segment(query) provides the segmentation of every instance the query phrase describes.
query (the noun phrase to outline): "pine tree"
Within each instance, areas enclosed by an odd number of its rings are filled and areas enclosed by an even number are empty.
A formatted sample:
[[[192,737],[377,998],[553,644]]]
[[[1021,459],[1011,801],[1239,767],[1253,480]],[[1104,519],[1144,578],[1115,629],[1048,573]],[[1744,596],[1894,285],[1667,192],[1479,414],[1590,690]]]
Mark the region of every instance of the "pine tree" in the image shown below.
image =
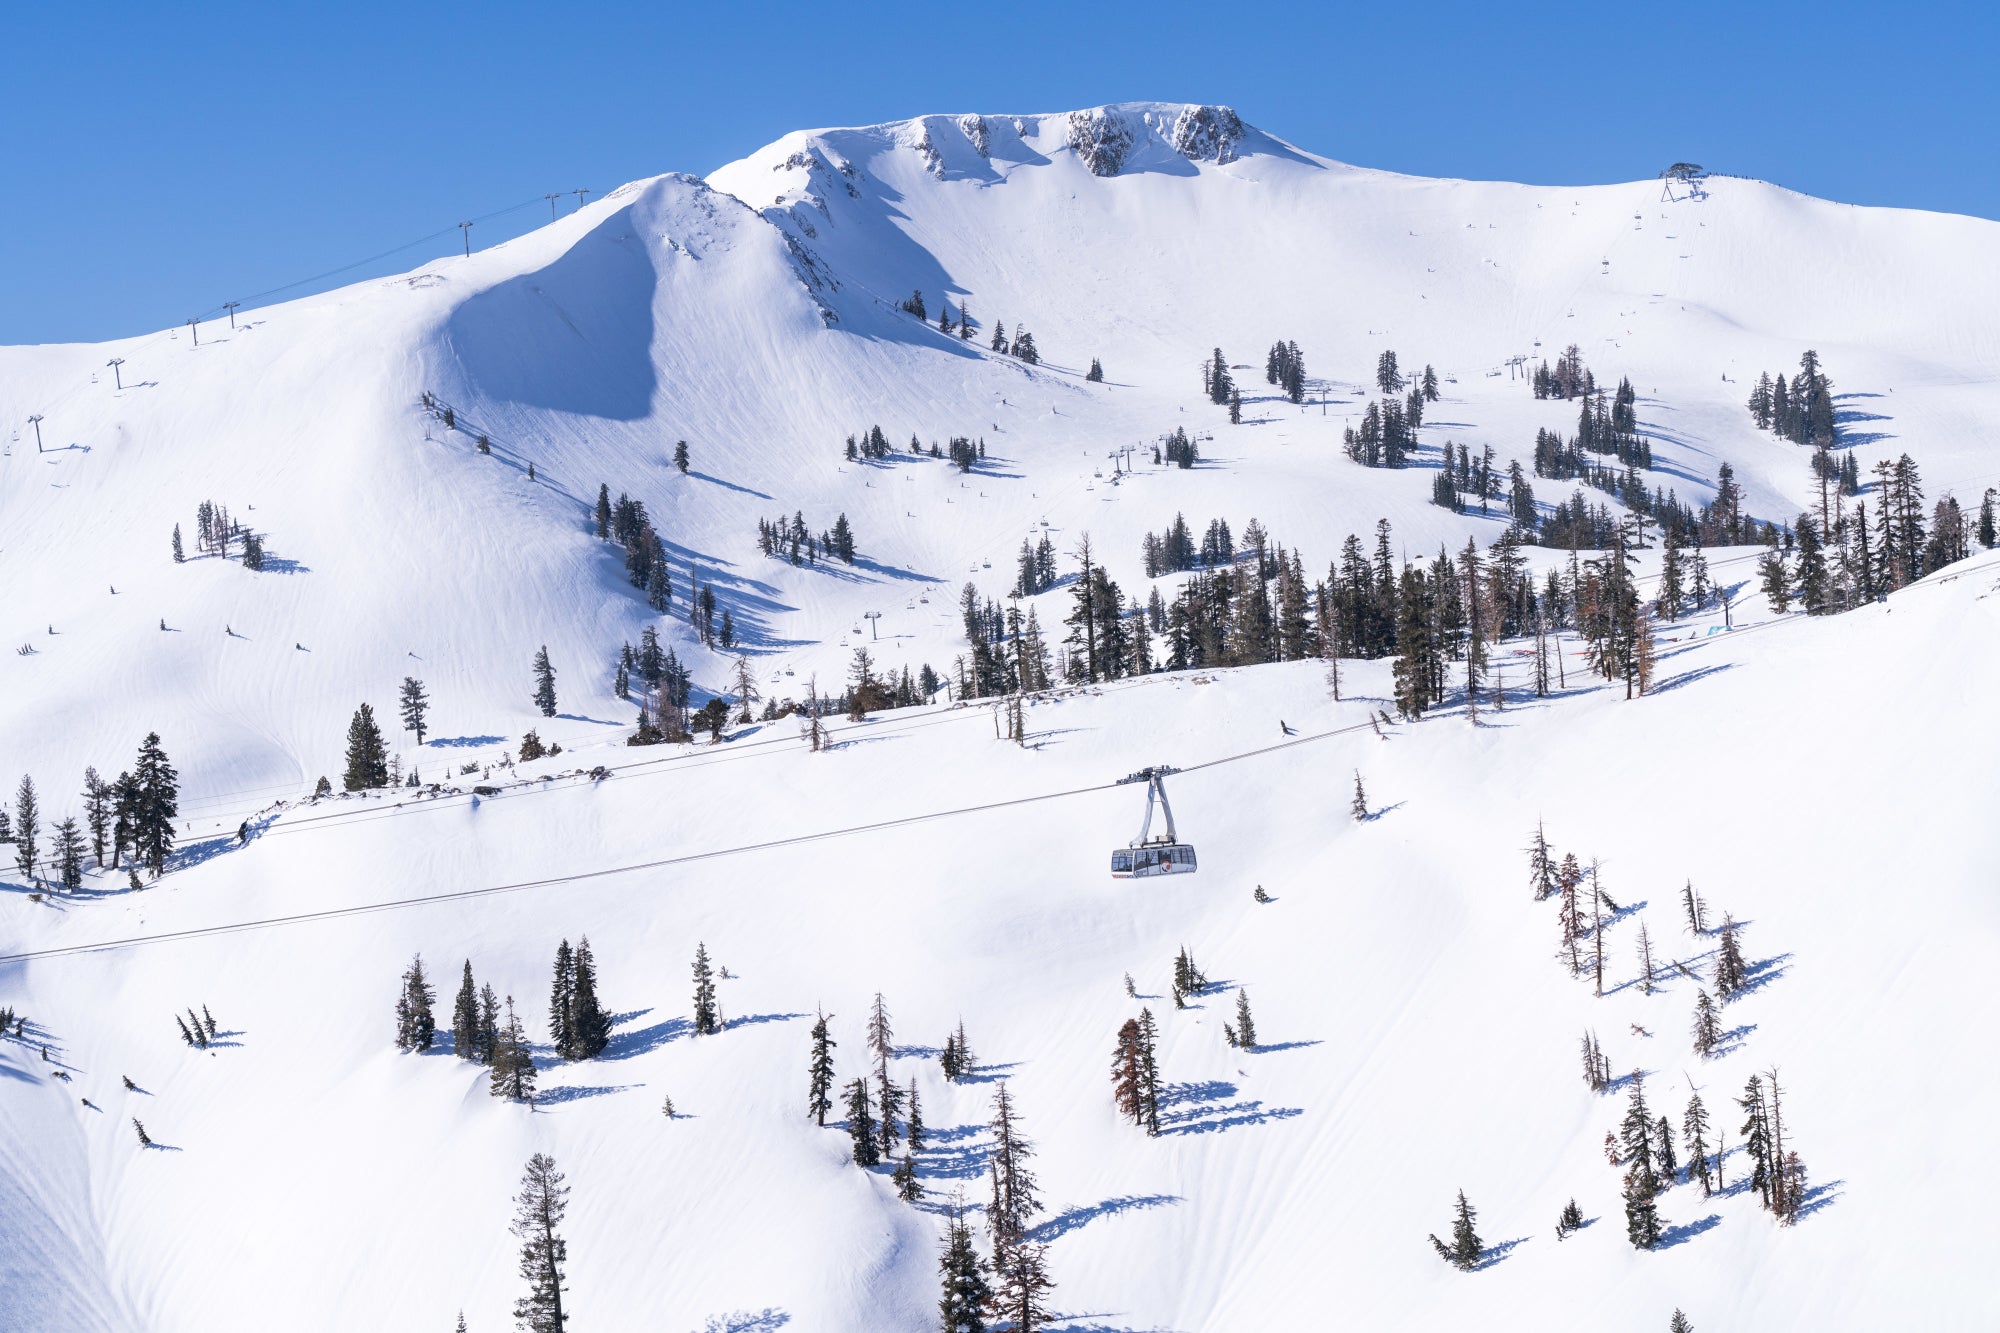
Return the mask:
[[[1696,1092],[1691,1098],[1684,1113],[1682,1125],[1683,1146],[1688,1155],[1691,1177],[1700,1179],[1705,1197],[1712,1195],[1713,1191],[1707,1144],[1710,1127],[1709,1117],[1699,1096]]]
[[[535,1090],[536,1072],[531,1053],[510,995],[506,1001],[506,1021],[497,1031],[493,1046],[489,1089],[493,1095],[515,1101],[531,1101]]]
[[[549,1013],[549,1031],[551,1042],[557,1056],[566,1060],[575,1058],[575,1038],[573,1020],[575,985],[574,956],[569,942],[564,938],[559,944],[554,960]]]
[[[550,661],[546,645],[542,645],[533,659],[532,668],[535,679],[533,702],[544,717],[556,716],[557,698],[554,680],[555,673]]]
[[[397,1028],[396,1045],[403,1051],[428,1050],[433,1043],[435,1031],[433,1012],[434,993],[424,975],[421,958],[418,954],[403,975],[396,1008]]]
[[[1672,1133],[1670,1123],[1665,1115],[1660,1115],[1657,1124],[1656,1151],[1659,1161],[1659,1168],[1665,1186],[1670,1187],[1674,1183],[1678,1170],[1672,1147]]]
[[[1668,1333],[1693,1333],[1693,1326],[1683,1312],[1677,1307],[1673,1312],[1670,1322]]]
[[[889,1061],[893,1054],[893,1035],[890,1017],[881,993],[877,992],[874,997],[866,1032],[867,1045],[876,1062],[877,1098],[881,1113],[880,1132],[881,1150],[883,1157],[893,1157],[897,1134],[896,1126],[902,1091],[890,1078]]]
[[[1093,357],[1088,371],[1086,375],[1086,382],[1099,383],[1103,381],[1104,375],[1099,359]]]
[[[1249,1002],[1247,996],[1247,988],[1239,987],[1236,1009],[1236,1023],[1235,1028],[1237,1044],[1247,1050],[1254,1050],[1257,1045],[1256,1032]]]
[[[1580,943],[1584,930],[1580,907],[1579,889],[1582,881],[1582,871],[1573,853],[1566,854],[1557,872],[1557,885],[1559,897],[1558,917],[1563,951],[1567,954],[1572,977],[1579,977],[1581,969]]]
[[[84,790],[86,824],[90,831],[92,852],[98,868],[106,866],[106,846],[114,807],[112,786],[101,779],[94,767],[86,767]],[[11,836],[4,808],[0,806],[0,841],[7,841]]]
[[[74,892],[81,888],[86,847],[79,825],[74,818],[67,816],[53,826],[53,859],[55,863],[57,881],[63,890]]]
[[[863,1167],[872,1167],[880,1161],[880,1154],[876,1139],[876,1124],[873,1116],[866,1077],[859,1077],[848,1083],[846,1101],[847,1129],[852,1141],[852,1154],[854,1162]]]
[[[427,727],[426,719],[429,703],[422,682],[414,677],[406,677],[402,683],[400,695],[400,709],[403,728],[416,734],[418,748],[422,748]]]
[[[522,1241],[519,1272],[528,1285],[528,1292],[515,1305],[516,1327],[528,1333],[562,1333],[568,1317],[564,1310],[564,1269],[567,1259],[566,1243],[557,1230],[566,1211],[569,1189],[550,1156],[536,1152],[527,1163],[510,1232]]]
[[[1704,905],[1692,888],[1691,880],[1687,880],[1684,886],[1683,903],[1690,933],[1698,937],[1706,932],[1704,916]]]
[[[14,833],[16,866],[24,881],[33,884],[36,878],[35,869],[38,857],[39,819],[39,804],[36,789],[31,777],[23,775],[17,788]]]
[[[345,791],[358,791],[387,786],[389,780],[386,750],[382,734],[369,704],[362,703],[349,724],[343,786]]]
[[[1654,971],[1649,932],[1646,924],[1642,919],[1639,926],[1638,947],[1641,964],[1641,976],[1640,981],[1642,993],[1649,995],[1653,992]]]
[[[1135,1124],[1143,1122],[1140,1095],[1140,1029],[1137,1019],[1126,1019],[1117,1033],[1111,1072],[1114,1104],[1121,1114],[1131,1117]]]
[[[677,440],[673,453],[673,463],[678,472],[684,474],[688,473],[690,466],[690,458],[687,440]]]
[[[479,1000],[468,958],[464,963],[461,984],[455,997],[452,1022],[454,1052],[461,1059],[471,1061],[480,1059],[479,1042],[480,1029],[479,1016]]]
[[[832,1108],[831,1095],[835,1073],[832,1052],[837,1043],[830,1035],[827,1016],[822,1010],[817,1012],[817,1018],[811,1033],[812,1046],[809,1064],[809,1082],[808,1113],[819,1127],[824,1127],[826,1114]]]
[[[1664,1222],[1659,1213],[1655,1200],[1660,1188],[1649,1160],[1634,1164],[1623,1177],[1623,1190],[1628,1239],[1636,1249],[1649,1250],[1657,1247],[1661,1239]]]
[[[1022,1241],[1029,1219],[1041,1210],[1036,1181],[1028,1162],[1034,1155],[1033,1144],[1022,1135],[1005,1080],[996,1086],[993,1120],[989,1123],[995,1140],[989,1160],[992,1198],[986,1218],[997,1255],[1012,1250]]]
[[[1751,1185],[1766,1208],[1772,1207],[1777,1164],[1768,1105],[1765,1098],[1761,1076],[1753,1074],[1745,1085],[1745,1096],[1736,1102],[1747,1118],[1740,1131],[1744,1136],[1746,1153],[1751,1163]]]
[[[1736,936],[1736,927],[1732,917],[1726,914],[1721,931],[1714,978],[1717,992],[1725,1004],[1742,991],[1747,981],[1746,968]]]
[[[1580,1230],[1583,1225],[1583,1218],[1580,1209],[1573,1197],[1560,1212],[1556,1230],[1559,1241]]]
[[[1157,1027],[1149,1008],[1142,1008],[1139,1023],[1137,1054],[1137,1119],[1151,1138],[1160,1135],[1159,1110],[1159,1074],[1157,1060]]]
[[[1543,901],[1557,891],[1555,866],[1551,850],[1545,838],[1542,824],[1539,820],[1529,852],[1531,865],[1531,886],[1536,901]]]
[[[1461,1189],[1457,1194],[1451,1244],[1447,1245],[1432,1234],[1429,1239],[1437,1253],[1448,1262],[1462,1271],[1470,1271],[1477,1266],[1483,1254],[1483,1243],[1475,1229],[1476,1212],[1469,1203]]]
[[[914,1158],[907,1154],[891,1174],[891,1181],[899,1198],[906,1202],[915,1203],[923,1197],[924,1192],[916,1174]]]
[[[185,556],[180,526],[177,522],[173,527],[172,542],[172,558],[175,563],[181,563],[185,562]]]
[[[1350,808],[1351,816],[1356,823],[1365,822],[1370,815],[1365,791],[1360,774],[1355,770],[1355,786]]]
[[[1695,1015],[1693,1022],[1693,1047],[1698,1056],[1708,1057],[1714,1054],[1721,1040],[1719,1021],[1714,1005],[1707,992],[1703,990],[1698,992]]]
[[[995,1308],[1009,1319],[1011,1333],[1030,1333],[1045,1326],[1051,1316],[1046,1297],[1054,1285],[1047,1273],[1045,1245],[1018,1240],[996,1253],[995,1267],[998,1284],[994,1299]]]
[[[923,1123],[915,1076],[910,1079],[906,1092],[908,1111],[905,1127],[905,1141],[907,1152],[911,1157],[925,1148],[927,1130]]]
[[[475,1046],[475,1058],[480,1064],[494,1065],[499,1043],[500,1019],[500,1004],[491,984],[482,984],[480,991]]]
[[[570,1024],[573,1059],[593,1059],[608,1046],[611,1017],[601,1006],[596,991],[596,971],[588,937],[581,938],[573,955],[574,984],[570,1009]]]
[[[134,1116],[131,1120],[141,1147],[152,1147],[152,1141],[148,1135],[142,1122]]]
[[[939,1261],[942,1291],[939,1307],[942,1333],[986,1333],[985,1313],[992,1298],[992,1291],[985,1277],[987,1266],[975,1249],[962,1198],[958,1198],[948,1207],[944,1248]]]
[[[130,786],[131,802],[130,824],[134,853],[155,879],[162,875],[175,841],[175,820],[178,814],[178,774],[165,755],[158,733],[147,733],[138,753]]]
[[[694,993],[693,1008],[693,1029],[696,1036],[718,1034],[721,1029],[720,1014],[714,981],[704,943],[699,942],[693,966]]]

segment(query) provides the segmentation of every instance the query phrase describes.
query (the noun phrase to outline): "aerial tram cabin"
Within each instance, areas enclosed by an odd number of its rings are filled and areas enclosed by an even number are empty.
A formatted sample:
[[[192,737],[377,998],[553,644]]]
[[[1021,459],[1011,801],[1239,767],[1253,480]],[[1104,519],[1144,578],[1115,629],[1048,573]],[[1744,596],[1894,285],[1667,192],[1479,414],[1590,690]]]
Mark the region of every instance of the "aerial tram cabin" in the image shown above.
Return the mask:
[[[1111,874],[1117,879],[1193,873],[1198,869],[1194,846],[1177,841],[1172,813],[1163,786],[1164,777],[1178,770],[1162,766],[1144,769],[1122,780],[1122,784],[1145,782],[1147,786],[1147,805],[1139,836],[1125,848],[1114,850],[1111,855]],[[1165,833],[1158,837],[1151,836],[1150,830],[1156,801],[1165,818]]]

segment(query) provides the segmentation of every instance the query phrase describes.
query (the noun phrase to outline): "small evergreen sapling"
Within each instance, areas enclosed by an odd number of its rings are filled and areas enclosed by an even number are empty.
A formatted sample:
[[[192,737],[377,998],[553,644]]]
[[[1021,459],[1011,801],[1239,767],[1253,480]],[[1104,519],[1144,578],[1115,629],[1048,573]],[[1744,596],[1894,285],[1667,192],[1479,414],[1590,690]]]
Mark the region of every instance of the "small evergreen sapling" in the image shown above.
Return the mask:
[[[1355,774],[1354,794],[1351,803],[1350,812],[1353,820],[1358,823],[1368,820],[1369,812],[1365,791],[1361,777],[1357,770]]]
[[[1257,1037],[1246,988],[1239,987],[1236,1009],[1236,1020],[1233,1043],[1247,1050],[1255,1050],[1257,1046]]]
[[[138,1118],[134,1117],[132,1123],[141,1147],[152,1147],[152,1142],[143,1124]]]
[[[1693,1333],[1693,1325],[1678,1306],[1673,1312],[1670,1322],[1668,1333]]]
[[[550,661],[546,645],[541,645],[533,660],[532,669],[535,680],[533,702],[544,717],[554,717],[557,707],[557,697],[554,680],[555,672]]]
[[[694,993],[693,1010],[693,1029],[696,1036],[717,1034],[722,1029],[714,979],[704,943],[699,942],[693,966]]]
[[[1477,1266],[1483,1254],[1483,1244],[1475,1229],[1476,1212],[1467,1200],[1461,1188],[1457,1195],[1455,1215],[1450,1246],[1431,1233],[1429,1240],[1440,1257],[1462,1271],[1471,1271]]]
[[[1556,1232],[1559,1240],[1565,1239],[1569,1235],[1579,1231],[1583,1225],[1583,1218],[1576,1202],[1573,1197],[1560,1212]]]

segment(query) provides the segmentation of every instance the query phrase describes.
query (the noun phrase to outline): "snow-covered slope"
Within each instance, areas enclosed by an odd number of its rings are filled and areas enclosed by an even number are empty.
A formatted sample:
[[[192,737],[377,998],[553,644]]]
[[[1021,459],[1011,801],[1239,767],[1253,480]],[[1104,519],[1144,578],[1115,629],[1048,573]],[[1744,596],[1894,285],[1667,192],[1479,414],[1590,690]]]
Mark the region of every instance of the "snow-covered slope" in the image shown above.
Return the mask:
[[[1048,530],[1067,555],[1084,532],[1126,590],[1143,592],[1138,540],[1173,517],[1259,519],[1316,570],[1382,516],[1411,553],[1501,530],[1429,505],[1429,472],[1359,469],[1337,448],[1385,347],[1448,378],[1424,435],[1527,460],[1537,426],[1573,430],[1574,405],[1534,401],[1504,363],[1578,344],[1599,378],[1633,377],[1663,485],[1700,502],[1729,460],[1755,513],[1783,520],[1807,504],[1805,452],[1752,429],[1741,404],[1755,375],[1821,353],[1862,461],[1910,452],[1930,488],[1972,500],[2000,474],[1984,425],[2000,413],[2000,227],[1973,219],[1847,207],[1732,178],[1667,204],[1657,181],[1569,190],[1397,177],[1319,159],[1210,108],[1136,104],[1071,115],[952,117],[794,135],[709,177],[639,181],[523,239],[390,280],[113,345],[0,349],[0,415],[21,424],[0,464],[0,554],[9,681],[0,694],[0,782],[34,774],[49,818],[72,812],[84,764],[115,773],[154,729],[184,773],[189,864],[140,894],[107,877],[75,901],[0,894],[0,953],[583,873],[1102,783],[1148,762],[1194,765],[1342,726],[1354,731],[1183,776],[1174,798],[1204,871],[1165,885],[1108,882],[1103,857],[1137,822],[1129,788],[376,916],[0,966],[0,1000],[30,1015],[34,1041],[0,1043],[1,1325],[28,1328],[450,1327],[502,1328],[515,1291],[507,1198],[529,1151],[550,1150],[576,1186],[570,1234],[577,1327],[920,1329],[932,1315],[935,1216],[908,1208],[803,1117],[806,1016],[825,1004],[854,1075],[868,996],[884,991],[937,1136],[925,1184],[978,1199],[992,1081],[947,1085],[924,1055],[962,1015],[991,1079],[1008,1078],[1040,1148],[1058,1305],[1079,1329],[1449,1326],[1501,1309],[1555,1328],[1656,1327],[1680,1304],[1703,1326],[1987,1326],[2000,1309],[1973,1277],[1990,1161],[1974,1114],[1996,1090],[1965,1042],[1997,1017],[1973,970],[1996,941],[1986,772],[2000,729],[1981,676],[1996,652],[1995,566],[1977,561],[1833,622],[1771,621],[1670,646],[1668,689],[1635,705],[1588,691],[1485,719],[1363,729],[1388,689],[1386,664],[1351,664],[1344,706],[1303,665],[1159,677],[1036,705],[1027,750],[999,744],[983,710],[886,713],[811,756],[786,722],[682,753],[624,749],[633,708],[611,692],[615,651],[653,618],[587,520],[600,481],[645,500],[677,567],[713,583],[772,697],[839,680],[876,610],[884,664],[946,668],[963,647],[957,587],[1004,595],[1021,538]],[[1627,1247],[1601,1139],[1623,1107],[1581,1087],[1575,1042],[1590,1027],[1676,1118],[1690,1078],[1721,1120],[1751,1069],[1780,1066],[1817,1206],[1782,1232],[1745,1199],[1667,1195],[1676,1244],[1648,1255]],[[1688,1056],[1689,982],[1594,1000],[1553,963],[1554,918],[1527,896],[1519,851],[1537,817],[1645,921],[1664,952],[1708,970],[1674,907],[1684,878],[1736,915],[1766,980],[1729,1012],[1743,1038],[1719,1063]],[[462,960],[519,1002],[539,1040],[555,942],[588,933],[621,1024],[608,1061],[548,1069],[537,1111],[501,1104],[448,1052],[399,1057],[387,1042],[395,976],[417,950],[448,992]],[[284,813],[241,850],[215,838],[337,768],[348,716],[365,699],[386,717],[405,674],[436,698],[424,776],[495,757],[531,725],[575,751],[532,772],[618,764],[608,782],[558,778],[488,800],[370,801]],[[1129,970],[1163,1024],[1172,1134],[1151,1142],[1112,1115],[1105,1073]],[[847,513],[863,549],[856,567],[796,569],[756,553],[756,519],[798,511],[818,530]],[[1182,1014],[1165,997],[1168,962],[1185,942],[1219,981],[1252,989],[1265,1051],[1224,1046],[1228,985]],[[273,569],[168,555],[206,497],[266,534]],[[1469,1278],[1442,1267],[1423,1242],[1463,1186],[1506,1257]],[[878,422],[894,444],[983,436],[989,461],[969,476],[928,458],[846,463],[842,438]],[[731,968],[725,1034],[687,1037],[688,965],[698,939]],[[1204,435],[1204,468],[1112,474],[1106,454],[1183,426]],[[1269,396],[1256,363],[1275,340],[1297,340],[1324,405]],[[1220,345],[1250,398],[1238,428],[1198,393],[1199,363]],[[667,632],[704,691],[726,689],[733,656],[694,645],[680,600]],[[180,1046],[170,1014],[206,1002],[232,1036],[206,1055]],[[563,716],[545,723],[530,704],[529,656],[549,645]],[[1041,367],[986,350],[993,320],[1034,331]],[[1571,1194],[1597,1223],[1558,1246],[1550,1228]],[[1382,814],[1356,827],[1344,812],[1356,768]],[[939,298],[979,323],[970,342],[936,330]],[[1613,928],[1618,981],[1633,978],[1631,920]],[[455,407],[456,430],[420,410],[426,391]],[[915,288],[931,307],[928,327],[895,308]],[[164,1150],[134,1148],[137,1114]]]

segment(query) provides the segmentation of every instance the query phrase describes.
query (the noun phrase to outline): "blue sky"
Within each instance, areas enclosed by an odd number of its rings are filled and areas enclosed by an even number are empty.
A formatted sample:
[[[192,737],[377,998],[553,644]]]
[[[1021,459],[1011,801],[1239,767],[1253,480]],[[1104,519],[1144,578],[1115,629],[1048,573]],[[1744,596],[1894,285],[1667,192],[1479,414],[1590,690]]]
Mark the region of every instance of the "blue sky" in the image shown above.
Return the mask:
[[[1343,161],[1421,174],[1576,184],[1635,179],[1680,158],[1840,200],[2000,216],[2000,174],[1991,170],[2000,126],[2000,17],[1974,4],[1673,5],[1625,5],[1233,6],[761,5],[426,3],[138,5],[114,0],[100,5],[9,5],[0,26],[8,67],[0,114],[0,343],[98,339],[148,331],[445,230],[451,233],[352,270],[341,281],[406,269],[459,246],[454,223],[534,199],[534,205],[478,225],[474,244],[496,242],[548,217],[540,195],[675,170],[703,173],[797,127],[869,123],[935,111],[1054,111],[1121,100],[1222,101],[1276,135]]]

